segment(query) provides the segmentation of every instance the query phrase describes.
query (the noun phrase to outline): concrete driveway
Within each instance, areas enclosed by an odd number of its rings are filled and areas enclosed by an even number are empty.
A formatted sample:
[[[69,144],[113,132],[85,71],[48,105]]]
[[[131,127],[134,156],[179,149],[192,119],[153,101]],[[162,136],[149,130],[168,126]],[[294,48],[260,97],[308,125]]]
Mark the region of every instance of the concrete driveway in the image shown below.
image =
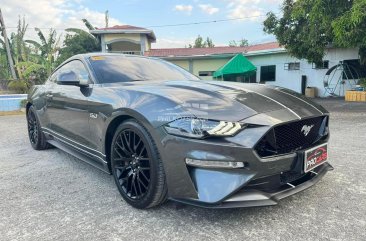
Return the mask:
[[[150,210],[136,210],[127,205],[121,198],[113,181],[112,177],[57,149],[42,151],[34,151],[29,144],[26,132],[25,116],[0,116],[0,240],[191,240],[359,240],[366,240],[366,104],[350,104],[351,108],[338,100],[323,103],[331,109],[330,161],[336,169],[328,174],[317,185],[301,193],[283,200],[276,206],[255,208],[220,210],[203,209],[189,206],[178,208],[171,202]]]

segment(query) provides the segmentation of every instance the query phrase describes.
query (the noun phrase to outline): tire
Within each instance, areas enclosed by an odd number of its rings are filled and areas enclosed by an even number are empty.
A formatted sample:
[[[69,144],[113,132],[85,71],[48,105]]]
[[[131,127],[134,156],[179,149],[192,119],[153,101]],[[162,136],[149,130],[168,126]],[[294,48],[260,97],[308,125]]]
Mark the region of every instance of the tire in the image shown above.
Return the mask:
[[[111,166],[114,179],[120,193],[124,200],[132,206],[141,209],[150,208],[161,204],[166,200],[167,194],[167,188],[163,164],[156,146],[149,132],[139,123],[132,119],[120,124],[115,132],[112,142],[111,149]]]
[[[28,134],[30,143],[34,150],[42,150],[47,149],[49,148],[49,144],[47,143],[46,138],[44,134],[41,129],[40,123],[35,110],[33,106],[32,106],[28,109],[27,114],[27,118]]]

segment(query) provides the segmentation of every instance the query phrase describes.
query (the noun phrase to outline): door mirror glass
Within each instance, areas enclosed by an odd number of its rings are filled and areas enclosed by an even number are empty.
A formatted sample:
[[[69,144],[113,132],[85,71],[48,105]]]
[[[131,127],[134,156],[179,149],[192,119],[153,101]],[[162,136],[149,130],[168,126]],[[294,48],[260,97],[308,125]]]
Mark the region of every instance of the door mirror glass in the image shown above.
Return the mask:
[[[73,71],[68,71],[66,72],[60,73],[57,77],[57,84],[64,85],[79,85],[79,80],[77,74]]]
[[[61,67],[55,72],[57,77],[55,77],[57,84],[62,85],[73,85],[83,87],[88,87],[90,83],[91,83],[89,74],[87,70],[82,62],[78,60],[72,60]]]
[[[78,76],[75,72],[70,70],[71,71],[64,72],[58,75],[57,79],[57,83],[61,85],[67,85],[84,86],[88,86],[89,84],[89,77],[86,73],[86,75],[80,75]]]

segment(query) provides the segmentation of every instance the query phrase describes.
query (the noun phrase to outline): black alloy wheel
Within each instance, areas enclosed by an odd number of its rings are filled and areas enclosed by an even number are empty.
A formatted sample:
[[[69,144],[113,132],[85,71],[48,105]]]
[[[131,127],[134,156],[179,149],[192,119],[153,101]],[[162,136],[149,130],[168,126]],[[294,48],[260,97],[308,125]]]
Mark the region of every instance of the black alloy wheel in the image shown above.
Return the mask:
[[[116,173],[118,177],[119,183],[126,194],[129,198],[134,199],[141,199],[146,193],[149,187],[150,183],[150,160],[145,144],[137,133],[130,129],[126,129],[120,132],[115,143],[114,150],[114,157]]]
[[[37,119],[36,121],[35,113],[32,111],[28,111],[28,116],[27,120],[28,124],[28,131],[29,137],[31,144],[32,144],[36,145],[38,141],[38,134],[39,136],[38,128]]]
[[[33,106],[30,106],[28,110],[27,109],[27,114],[26,116],[27,118],[28,134],[31,146],[36,150],[43,150],[49,148],[50,146],[47,142],[46,138],[43,132],[42,132],[40,124],[37,117],[36,112]]]
[[[147,208],[158,205],[165,200],[167,191],[165,181],[165,176],[162,163],[155,145],[150,135],[144,127],[136,121],[131,120],[123,123],[118,127],[112,142],[111,153],[111,164],[112,170],[116,184],[122,196],[128,203],[137,208]]]

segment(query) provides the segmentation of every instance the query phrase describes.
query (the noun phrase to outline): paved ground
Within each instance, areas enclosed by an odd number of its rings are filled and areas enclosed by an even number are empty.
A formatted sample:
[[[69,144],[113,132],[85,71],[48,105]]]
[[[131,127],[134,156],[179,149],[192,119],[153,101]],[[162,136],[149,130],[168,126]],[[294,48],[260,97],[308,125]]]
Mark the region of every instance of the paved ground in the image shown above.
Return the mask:
[[[24,116],[0,116],[0,240],[192,240],[353,240],[366,240],[366,104],[345,104],[338,100],[320,101],[332,110],[330,152],[330,159],[336,170],[326,175],[324,179],[312,188],[281,201],[279,206],[255,208],[223,210],[210,210],[187,206],[179,209],[171,202],[157,208],[145,211],[131,208],[120,197],[111,176],[96,169],[57,149],[38,152],[31,149],[27,139]]]

